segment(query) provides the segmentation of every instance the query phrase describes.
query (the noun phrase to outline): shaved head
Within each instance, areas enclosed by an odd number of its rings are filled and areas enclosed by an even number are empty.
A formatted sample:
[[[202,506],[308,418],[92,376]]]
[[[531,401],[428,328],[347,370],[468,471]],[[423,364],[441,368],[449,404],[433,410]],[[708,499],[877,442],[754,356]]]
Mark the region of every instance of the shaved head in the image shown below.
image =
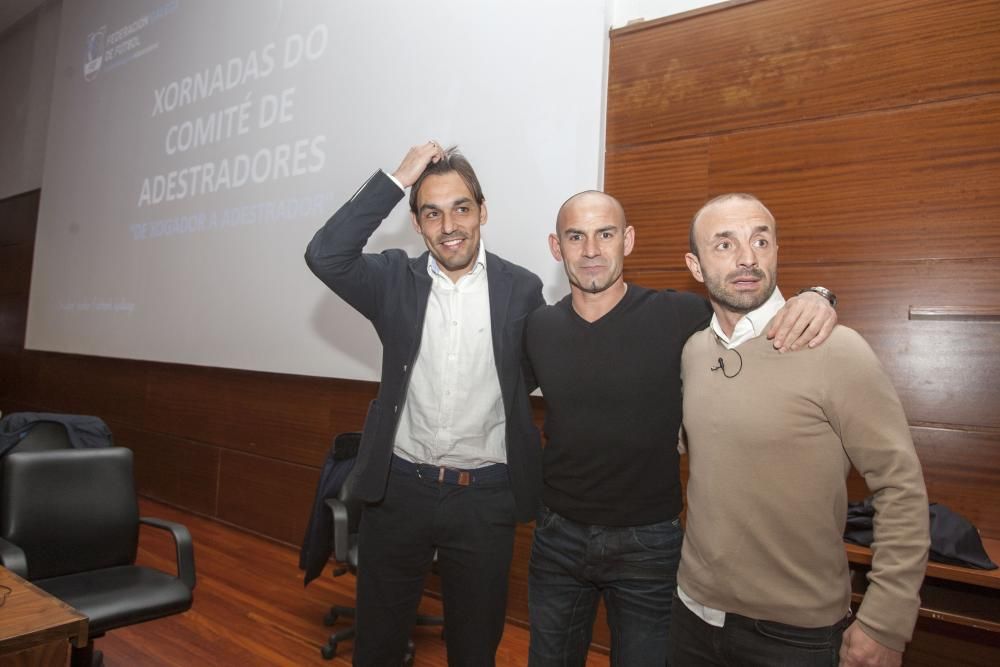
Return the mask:
[[[567,199],[561,206],[557,215],[557,234],[562,230],[568,217],[581,208],[592,206],[603,206],[609,208],[616,220],[621,223],[622,228],[626,225],[626,218],[624,209],[618,200],[612,196],[596,190],[588,190],[576,194]]]
[[[706,202],[696,213],[692,219],[689,231],[689,240],[690,252],[696,256],[699,256],[695,235],[696,226],[700,219],[709,211],[720,205],[736,201],[748,202],[756,204],[770,221],[776,237],[776,222],[774,217],[766,206],[755,196],[751,194],[738,192],[719,195]]]

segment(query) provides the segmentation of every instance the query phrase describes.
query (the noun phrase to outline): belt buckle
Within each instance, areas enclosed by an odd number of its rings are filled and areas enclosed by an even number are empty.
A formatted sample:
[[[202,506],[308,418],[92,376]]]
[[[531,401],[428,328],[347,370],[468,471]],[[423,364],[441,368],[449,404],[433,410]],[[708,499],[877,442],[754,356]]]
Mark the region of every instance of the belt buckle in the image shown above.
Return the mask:
[[[460,486],[469,486],[471,483],[471,474],[469,471],[449,468],[443,466],[439,467],[438,482],[441,483],[445,483],[445,476],[447,471],[451,470],[458,474],[455,483]]]

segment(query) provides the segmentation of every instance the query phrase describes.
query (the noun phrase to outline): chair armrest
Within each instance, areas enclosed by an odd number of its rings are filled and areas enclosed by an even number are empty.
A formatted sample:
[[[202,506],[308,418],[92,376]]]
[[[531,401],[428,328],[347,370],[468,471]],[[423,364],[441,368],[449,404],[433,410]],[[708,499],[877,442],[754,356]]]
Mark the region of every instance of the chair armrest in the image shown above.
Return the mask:
[[[194,590],[196,583],[196,577],[192,537],[188,529],[183,525],[176,522],[150,517],[140,517],[140,522],[156,528],[169,531],[172,535],[176,546],[177,576],[187,585],[189,589]]]
[[[344,502],[336,498],[329,498],[324,501],[332,516],[333,534],[333,546],[334,558],[338,561],[344,563],[348,562],[350,546],[350,538],[349,531],[350,521],[349,508]]]
[[[23,550],[16,545],[0,537],[0,563],[6,568],[26,580],[28,576],[28,570],[26,556]]]

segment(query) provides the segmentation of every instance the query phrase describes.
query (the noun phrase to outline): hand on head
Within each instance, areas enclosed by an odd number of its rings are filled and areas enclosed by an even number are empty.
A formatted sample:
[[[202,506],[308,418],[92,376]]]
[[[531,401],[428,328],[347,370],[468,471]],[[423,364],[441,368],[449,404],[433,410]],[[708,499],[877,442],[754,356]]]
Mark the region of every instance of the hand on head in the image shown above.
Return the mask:
[[[392,175],[397,179],[405,189],[413,185],[429,164],[437,162],[444,157],[444,150],[438,142],[433,140],[410,148],[397,169]]]

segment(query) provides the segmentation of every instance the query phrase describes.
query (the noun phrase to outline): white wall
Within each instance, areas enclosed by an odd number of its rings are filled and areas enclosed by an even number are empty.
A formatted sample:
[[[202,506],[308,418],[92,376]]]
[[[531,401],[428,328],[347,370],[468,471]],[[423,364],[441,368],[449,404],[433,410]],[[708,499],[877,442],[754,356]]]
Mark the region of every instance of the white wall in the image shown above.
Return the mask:
[[[631,21],[640,19],[650,20],[687,11],[712,4],[719,4],[718,0],[612,0],[611,27],[616,28],[627,25]]]

